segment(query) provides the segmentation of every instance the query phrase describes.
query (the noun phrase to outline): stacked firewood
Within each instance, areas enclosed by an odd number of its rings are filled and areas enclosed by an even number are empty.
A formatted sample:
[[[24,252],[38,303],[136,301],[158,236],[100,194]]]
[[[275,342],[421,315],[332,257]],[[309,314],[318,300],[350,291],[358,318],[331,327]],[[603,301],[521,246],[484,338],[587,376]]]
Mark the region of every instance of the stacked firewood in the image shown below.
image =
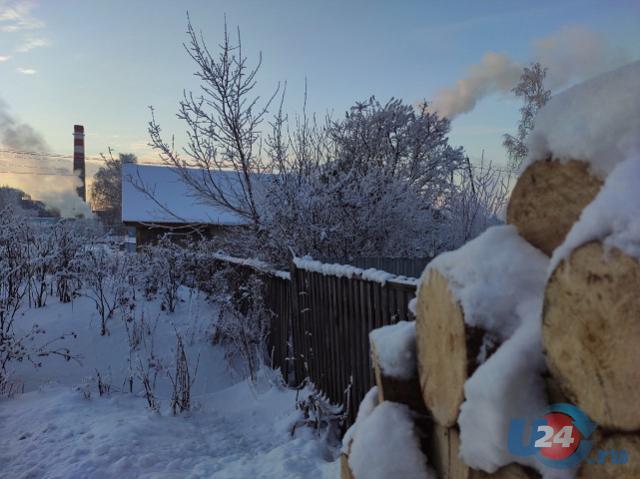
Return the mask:
[[[577,406],[599,426],[592,438],[595,451],[626,451],[625,465],[594,459],[584,462],[570,473],[580,478],[640,478],[640,275],[638,257],[608,239],[612,233],[608,228],[594,229],[587,242],[576,240],[596,215],[582,212],[600,199],[599,192],[607,187],[606,176],[593,174],[587,161],[547,159],[532,162],[520,175],[507,207],[507,227],[500,234],[527,245],[515,248],[533,248],[544,258],[544,273],[530,271],[532,262],[515,265],[500,278],[497,270],[481,265],[487,258],[470,258],[478,264],[469,281],[486,282],[489,291],[520,281],[526,291],[528,274],[541,280],[529,289],[531,303],[539,302],[536,318],[537,334],[541,337],[544,356],[536,373],[544,387],[545,403],[568,402]],[[531,463],[501,464],[490,473],[470,467],[463,458],[464,426],[461,415],[469,396],[468,383],[493,355],[507,356],[505,349],[518,330],[502,323],[491,330],[492,320],[478,319],[468,292],[448,267],[455,260],[434,261],[426,270],[419,287],[416,308],[415,336],[405,341],[408,354],[403,360],[415,361],[414,367],[394,369],[388,351],[398,347],[384,342],[394,340],[393,328],[409,328],[406,324],[386,327],[386,334],[371,334],[372,361],[377,387],[374,409],[387,402],[403,404],[413,421],[415,438],[427,464],[425,477],[452,478],[535,478],[547,472]],[[525,309],[522,303],[506,304],[499,299],[481,306],[483,316],[515,316]],[[341,460],[343,478],[362,479],[350,465],[351,447],[361,440],[357,428],[347,438]],[[640,232],[631,228],[626,237],[633,236],[640,244]],[[508,389],[510,378],[498,377],[497,382]],[[496,245],[495,255],[500,255],[501,243]],[[493,374],[499,376],[502,370],[496,368]],[[598,212],[606,211],[606,203]]]

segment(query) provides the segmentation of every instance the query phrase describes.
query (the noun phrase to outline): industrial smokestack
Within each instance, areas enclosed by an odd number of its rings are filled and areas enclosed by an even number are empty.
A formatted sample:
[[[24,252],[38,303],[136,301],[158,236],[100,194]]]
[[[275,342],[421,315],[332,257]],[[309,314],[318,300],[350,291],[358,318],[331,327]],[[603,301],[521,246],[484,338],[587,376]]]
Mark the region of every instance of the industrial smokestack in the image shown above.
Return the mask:
[[[74,162],[73,167],[74,173],[78,175],[81,183],[77,189],[77,193],[82,200],[86,202],[86,190],[85,181],[86,173],[85,158],[84,135],[84,127],[81,125],[74,125]]]

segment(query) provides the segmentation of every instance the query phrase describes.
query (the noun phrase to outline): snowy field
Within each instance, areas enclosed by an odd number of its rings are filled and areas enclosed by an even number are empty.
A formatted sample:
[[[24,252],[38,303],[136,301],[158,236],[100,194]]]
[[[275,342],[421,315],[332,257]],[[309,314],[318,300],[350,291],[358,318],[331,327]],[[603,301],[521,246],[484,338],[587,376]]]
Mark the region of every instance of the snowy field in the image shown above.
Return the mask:
[[[118,316],[108,321],[109,336],[99,336],[99,323],[93,303],[82,297],[64,305],[52,299],[45,308],[22,310],[18,323],[26,330],[36,323],[45,328],[46,335],[36,340],[43,343],[62,333],[75,332],[76,338],[70,337],[61,343],[79,357],[79,363],[53,356],[44,358],[42,367],[36,368],[27,363],[12,364],[12,381],[24,384],[24,393],[0,400],[0,477],[9,479],[30,478],[305,478],[339,477],[335,453],[309,429],[298,428],[295,438],[289,432],[300,413],[295,409],[296,393],[281,386],[276,372],[263,367],[256,385],[243,379],[228,366],[221,346],[211,346],[206,334],[208,320],[215,312],[215,306],[183,289],[182,300],[174,314],[161,311],[158,301],[137,303],[154,327],[154,352],[171,369],[178,330],[183,336],[192,374],[198,363],[197,375],[192,389],[193,410],[174,417],[169,406],[170,382],[159,376],[156,392],[160,401],[160,414],[150,410],[135,381],[133,394],[123,393],[128,387],[130,349],[125,324]],[[109,395],[99,396],[96,379],[97,373],[112,387]]]

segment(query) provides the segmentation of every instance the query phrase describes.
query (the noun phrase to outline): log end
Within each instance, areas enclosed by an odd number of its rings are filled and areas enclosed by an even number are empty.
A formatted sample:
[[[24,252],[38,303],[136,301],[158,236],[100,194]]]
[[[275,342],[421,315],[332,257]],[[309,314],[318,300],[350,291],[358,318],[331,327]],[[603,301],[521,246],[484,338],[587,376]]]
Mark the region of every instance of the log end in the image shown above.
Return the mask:
[[[596,442],[588,460],[583,463],[577,474],[577,479],[636,479],[640,477],[640,436],[633,434],[616,434],[603,438]]]
[[[581,408],[601,427],[629,432],[640,428],[640,346],[640,265],[637,259],[626,255],[615,247],[606,251],[600,242],[590,242],[574,250],[568,259],[562,261],[552,274],[545,292],[542,333],[547,364],[565,396]]]
[[[592,201],[602,186],[602,180],[590,174],[588,164],[582,161],[572,160],[565,162],[548,159],[535,162],[528,166],[520,176],[512,192],[507,209],[507,223],[515,225],[520,235],[530,243],[550,256],[557,246],[561,244],[572,226],[578,219],[584,207]]]

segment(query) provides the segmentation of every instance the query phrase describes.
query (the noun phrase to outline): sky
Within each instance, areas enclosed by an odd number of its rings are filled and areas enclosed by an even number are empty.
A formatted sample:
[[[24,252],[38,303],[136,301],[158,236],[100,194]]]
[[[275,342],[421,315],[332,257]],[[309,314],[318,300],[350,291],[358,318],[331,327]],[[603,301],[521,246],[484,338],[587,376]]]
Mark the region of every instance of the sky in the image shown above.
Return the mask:
[[[540,59],[549,67],[549,82],[554,92],[601,72],[640,58],[640,0],[566,1],[461,0],[457,1],[259,0],[200,0],[178,1],[156,0],[0,0],[0,142],[3,122],[28,135],[15,145],[28,149],[39,142],[52,153],[69,155],[73,153],[72,130],[75,123],[85,125],[87,155],[94,156],[111,148],[118,152],[133,152],[145,161],[156,161],[147,144],[148,106],[153,106],[166,134],[175,133],[179,144],[185,128],[174,116],[183,90],[197,89],[194,64],[184,50],[187,9],[194,24],[212,47],[221,39],[225,18],[231,29],[241,29],[244,53],[251,59],[263,58],[257,90],[265,98],[281,83],[287,82],[287,112],[301,111],[305,81],[308,85],[308,109],[320,115],[328,113],[339,118],[350,105],[374,95],[383,102],[394,96],[412,103],[425,99],[434,103],[434,108],[452,118],[451,143],[463,146],[474,162],[482,156],[499,164],[506,162],[501,135],[515,130],[521,103],[509,92],[524,64]],[[38,165],[6,156],[0,163],[0,183],[24,184],[36,198],[61,178],[19,178],[8,171],[38,171]],[[55,166],[65,169],[70,163],[58,161]]]

